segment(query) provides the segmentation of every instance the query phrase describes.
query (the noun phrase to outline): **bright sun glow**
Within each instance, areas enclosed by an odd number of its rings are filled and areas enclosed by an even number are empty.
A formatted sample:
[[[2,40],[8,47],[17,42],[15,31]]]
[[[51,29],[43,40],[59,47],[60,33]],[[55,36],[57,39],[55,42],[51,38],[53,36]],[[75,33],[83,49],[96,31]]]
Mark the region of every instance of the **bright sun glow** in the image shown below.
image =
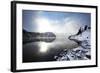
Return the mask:
[[[46,32],[50,32],[52,29],[52,25],[49,23],[51,22],[46,19],[40,18],[42,19],[38,19],[37,22],[37,28],[38,26],[37,31],[39,32],[43,32],[41,33]]]

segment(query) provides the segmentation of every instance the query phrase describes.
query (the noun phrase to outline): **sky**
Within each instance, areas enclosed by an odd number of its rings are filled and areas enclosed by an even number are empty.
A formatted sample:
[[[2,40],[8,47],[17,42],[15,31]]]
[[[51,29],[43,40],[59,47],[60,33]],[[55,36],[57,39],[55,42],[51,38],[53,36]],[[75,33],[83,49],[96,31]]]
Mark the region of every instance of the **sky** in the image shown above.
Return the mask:
[[[72,25],[75,26],[73,25],[77,26],[78,24],[78,26],[85,25],[90,25],[91,23],[90,24],[91,15],[88,13],[83,13],[69,12],[58,12],[50,11],[52,12],[48,11],[42,11],[28,10],[23,10],[23,28],[30,32],[37,32],[38,28],[41,28],[41,30],[44,29],[40,27],[45,27],[46,25],[46,24],[50,23],[48,24],[53,26],[52,29],[54,26],[57,27],[64,27],[64,29],[68,29],[66,28],[71,26],[68,25]],[[49,27],[51,26],[46,26]],[[48,31],[50,30],[45,30]],[[55,29],[57,28],[53,28]],[[68,26],[65,26],[66,25]]]

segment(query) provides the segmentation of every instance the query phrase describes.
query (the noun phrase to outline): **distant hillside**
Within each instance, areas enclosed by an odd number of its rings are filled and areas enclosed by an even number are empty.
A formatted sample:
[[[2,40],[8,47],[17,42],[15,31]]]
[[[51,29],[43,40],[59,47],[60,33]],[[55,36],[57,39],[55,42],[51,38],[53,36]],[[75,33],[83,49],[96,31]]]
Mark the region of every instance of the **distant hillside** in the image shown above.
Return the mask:
[[[38,41],[47,42],[51,42],[55,40],[56,39],[56,35],[54,33],[50,32],[41,33],[35,32],[27,32],[27,31],[23,29],[23,43],[26,44],[24,43],[35,42],[40,42]]]

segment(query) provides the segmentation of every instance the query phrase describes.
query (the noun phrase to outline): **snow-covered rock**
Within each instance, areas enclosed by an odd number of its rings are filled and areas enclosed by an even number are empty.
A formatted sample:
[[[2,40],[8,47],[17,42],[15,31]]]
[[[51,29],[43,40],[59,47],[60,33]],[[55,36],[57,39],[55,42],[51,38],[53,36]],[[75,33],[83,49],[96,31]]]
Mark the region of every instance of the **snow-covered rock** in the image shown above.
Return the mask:
[[[91,33],[91,29],[90,31],[91,28],[88,26],[86,25],[82,27],[81,26],[77,34],[69,36],[69,38],[70,40],[75,42],[78,43],[79,46],[77,48],[69,49],[67,48],[63,50],[60,54],[54,57],[57,61],[62,61],[75,60],[86,60],[91,59],[91,44],[90,43],[91,39],[91,35],[90,37]]]

